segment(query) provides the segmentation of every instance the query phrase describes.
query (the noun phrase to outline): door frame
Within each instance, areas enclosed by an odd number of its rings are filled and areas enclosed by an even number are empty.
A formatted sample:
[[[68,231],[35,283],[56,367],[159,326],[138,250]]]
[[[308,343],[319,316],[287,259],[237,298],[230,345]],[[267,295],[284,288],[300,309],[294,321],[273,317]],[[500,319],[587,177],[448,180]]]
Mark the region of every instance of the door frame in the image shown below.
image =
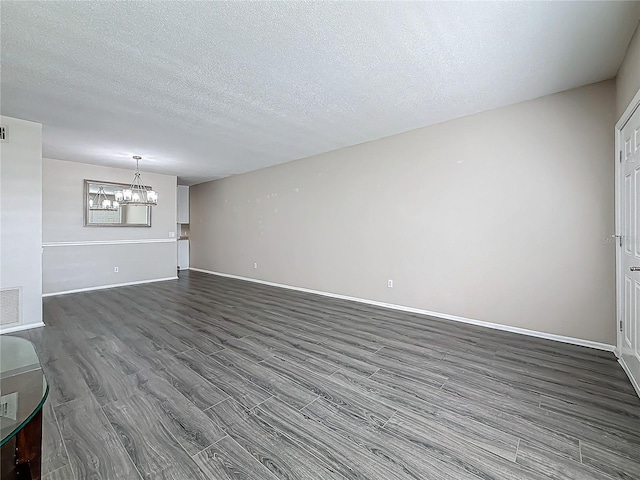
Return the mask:
[[[630,119],[637,109],[640,109],[640,90],[637,92],[615,125],[615,150],[614,154],[615,170],[615,233],[622,236],[622,193],[620,181],[621,159],[621,154],[623,146],[621,139],[621,132],[624,126]],[[624,291],[623,282],[621,282],[622,269],[621,265],[622,261],[622,251],[616,237],[615,248],[615,258],[616,306],[616,348],[614,352],[625,371],[629,377],[639,397],[640,395],[640,385],[636,383],[634,379],[631,375],[621,355],[621,347],[623,339],[621,326],[624,319],[624,302],[623,295]]]

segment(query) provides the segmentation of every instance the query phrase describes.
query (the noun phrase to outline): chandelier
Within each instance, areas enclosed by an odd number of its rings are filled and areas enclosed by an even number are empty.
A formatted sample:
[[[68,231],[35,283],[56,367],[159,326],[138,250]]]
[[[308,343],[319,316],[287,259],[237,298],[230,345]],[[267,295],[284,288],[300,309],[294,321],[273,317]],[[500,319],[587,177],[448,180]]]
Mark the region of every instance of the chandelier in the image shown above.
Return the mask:
[[[158,195],[151,187],[146,187],[142,182],[139,167],[139,162],[142,157],[136,155],[132,157],[136,162],[136,169],[132,183],[128,189],[118,190],[115,193],[115,203],[123,205],[141,205],[152,206],[157,205]]]
[[[117,200],[110,200],[105,192],[104,187],[100,186],[96,194],[90,197],[89,202],[89,210],[99,210],[114,211],[118,209],[120,204]]]

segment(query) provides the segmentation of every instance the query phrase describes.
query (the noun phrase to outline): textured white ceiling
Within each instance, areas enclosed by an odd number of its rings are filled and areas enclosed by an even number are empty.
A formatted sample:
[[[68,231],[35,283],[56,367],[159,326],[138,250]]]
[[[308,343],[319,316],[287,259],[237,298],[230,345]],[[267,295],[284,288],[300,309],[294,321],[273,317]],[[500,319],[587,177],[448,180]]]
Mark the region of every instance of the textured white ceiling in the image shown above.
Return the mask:
[[[614,77],[639,18],[639,2],[315,2],[21,2],[1,1],[1,114],[44,123],[44,155],[53,158],[132,168],[131,154],[143,155],[142,170],[180,175],[181,183],[190,184],[268,166],[351,145],[481,111]]]

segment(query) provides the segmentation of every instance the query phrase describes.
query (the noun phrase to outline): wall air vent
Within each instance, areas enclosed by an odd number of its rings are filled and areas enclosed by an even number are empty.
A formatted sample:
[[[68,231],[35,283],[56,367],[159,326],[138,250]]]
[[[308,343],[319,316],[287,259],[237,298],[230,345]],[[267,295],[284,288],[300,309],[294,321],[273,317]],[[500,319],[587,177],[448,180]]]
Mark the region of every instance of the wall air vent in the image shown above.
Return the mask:
[[[12,288],[0,290],[0,327],[8,326],[12,325],[19,324],[21,320],[21,287],[16,288]]]
[[[0,141],[4,142],[8,142],[8,127],[4,126],[0,126]]]

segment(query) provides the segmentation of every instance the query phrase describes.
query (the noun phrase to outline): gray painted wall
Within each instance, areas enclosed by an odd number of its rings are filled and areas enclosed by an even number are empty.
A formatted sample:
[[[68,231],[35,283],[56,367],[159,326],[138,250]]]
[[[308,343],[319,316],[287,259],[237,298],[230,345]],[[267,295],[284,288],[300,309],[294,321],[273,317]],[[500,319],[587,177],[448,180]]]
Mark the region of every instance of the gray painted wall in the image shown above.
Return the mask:
[[[297,161],[191,187],[190,241],[192,267],[303,287],[610,344],[615,344],[614,246],[608,237],[614,230],[614,199],[613,130],[616,114],[615,82],[608,81],[486,112]],[[387,288],[387,279],[393,279],[394,288]]]
[[[43,163],[43,231],[44,252],[43,261],[43,294],[116,284],[151,280],[161,278],[175,277],[177,266],[176,243],[147,243],[123,244],[117,242],[128,241],[170,241],[169,232],[176,232],[176,196],[177,176],[142,173],[142,180],[157,191],[159,195],[158,206],[152,208],[152,227],[84,227],[83,222],[83,193],[84,179],[113,182],[128,183],[132,180],[135,165],[132,160],[132,169],[119,169],[44,158]],[[106,245],[59,245],[66,242],[93,242],[97,241],[113,242]],[[114,273],[114,266],[119,266],[119,273]]]
[[[625,58],[619,70],[616,81],[617,93],[617,117],[619,118],[635,95],[640,89],[640,22],[625,54]]]
[[[22,287],[22,317],[21,326],[42,324],[42,258],[41,253],[42,231],[42,125],[37,123],[1,116],[0,121],[1,125],[8,127],[8,142],[0,142],[0,214],[1,218],[0,239],[0,289]]]

